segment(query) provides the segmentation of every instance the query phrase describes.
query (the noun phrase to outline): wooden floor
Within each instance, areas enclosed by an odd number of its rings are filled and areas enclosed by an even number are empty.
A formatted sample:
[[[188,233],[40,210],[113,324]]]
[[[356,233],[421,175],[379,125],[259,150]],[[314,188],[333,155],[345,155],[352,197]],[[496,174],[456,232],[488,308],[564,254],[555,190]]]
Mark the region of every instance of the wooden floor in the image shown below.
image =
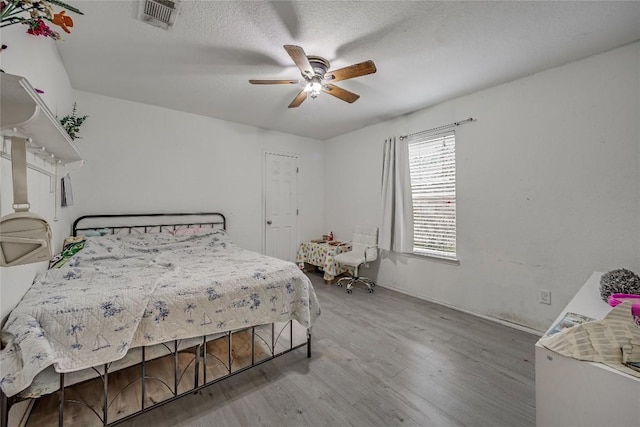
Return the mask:
[[[306,349],[301,349],[205,389],[201,393],[188,396],[121,424],[128,427],[137,426],[171,427],[176,426],[358,426],[535,426],[534,367],[534,344],[539,337],[450,309],[378,287],[373,295],[358,287],[350,296],[343,288],[325,284],[319,274],[309,273],[321,303],[322,313],[313,329],[312,358],[306,359]]]

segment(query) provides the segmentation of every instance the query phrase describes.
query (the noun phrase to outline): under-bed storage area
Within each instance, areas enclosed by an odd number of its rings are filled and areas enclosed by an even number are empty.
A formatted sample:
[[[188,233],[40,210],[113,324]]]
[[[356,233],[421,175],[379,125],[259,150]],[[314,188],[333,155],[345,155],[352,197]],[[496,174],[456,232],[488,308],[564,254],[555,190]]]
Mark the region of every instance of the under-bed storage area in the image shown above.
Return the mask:
[[[295,321],[254,327],[205,338],[170,342],[149,348],[137,348],[130,351],[124,360],[77,373],[59,374],[50,369],[41,381],[49,381],[49,385],[64,383],[64,393],[54,393],[43,396],[36,401],[26,426],[34,427],[59,425],[58,412],[63,417],[65,425],[97,426],[119,422],[239,373],[297,348],[307,345],[307,330]],[[92,379],[82,379],[91,375]]]

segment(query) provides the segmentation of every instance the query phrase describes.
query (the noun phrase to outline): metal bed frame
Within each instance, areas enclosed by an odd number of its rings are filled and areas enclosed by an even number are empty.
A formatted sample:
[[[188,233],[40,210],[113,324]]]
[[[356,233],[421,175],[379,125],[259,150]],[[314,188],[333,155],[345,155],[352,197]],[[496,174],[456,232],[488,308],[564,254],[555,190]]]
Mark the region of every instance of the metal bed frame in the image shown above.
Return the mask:
[[[139,376],[123,386],[109,402],[109,375],[120,370],[110,371],[111,363],[91,368],[96,374],[93,378],[71,385],[65,385],[66,376],[63,372],[59,374],[58,404],[58,427],[64,427],[64,403],[83,405],[93,412],[103,426],[113,426],[187,395],[196,393],[204,388],[238,374],[302,347],[307,346],[307,358],[311,358],[311,329],[306,329],[306,342],[294,345],[294,320],[288,320],[277,333],[275,323],[259,325],[215,335],[205,335],[192,340],[198,340],[198,344],[179,349],[180,339],[155,345],[164,347],[169,353],[149,359],[146,358],[147,346],[140,347],[142,360],[132,367],[138,366],[140,370]],[[166,231],[192,227],[208,227],[226,230],[226,219],[222,213],[198,213],[114,214],[82,216],[75,220],[72,227],[72,236],[77,236],[79,232],[108,229],[111,234],[128,233],[126,234]],[[140,409],[111,421],[108,412],[110,407],[126,389],[140,381],[141,394]],[[98,379],[102,381],[101,412],[97,410],[85,401],[65,398],[65,390]],[[251,332],[251,361],[249,365],[233,369],[232,343],[234,333]],[[147,363],[168,356],[173,357],[173,385],[164,380],[147,375]],[[149,381],[159,381],[171,393],[171,397],[150,404],[146,403],[146,386]],[[16,395],[9,398],[0,389],[0,427],[8,427],[8,414],[13,405],[28,398],[23,398]],[[225,361],[207,351],[207,344],[220,339],[227,339],[227,356]],[[211,379],[207,378],[208,355],[216,359],[226,367],[226,374]],[[81,222],[94,221],[119,222],[125,218],[139,220],[152,218],[156,221],[143,221],[139,224],[120,224],[110,225],[80,226]],[[181,381],[192,364],[195,365],[193,383],[186,391],[178,391]],[[256,361],[256,339],[263,341],[271,353]],[[280,351],[276,351],[277,342],[288,328],[289,334],[289,346]],[[193,358],[181,372],[178,365],[178,356],[185,353],[193,355]],[[258,334],[256,328],[270,328],[270,343]],[[211,220],[194,222],[182,221],[181,218],[211,217]],[[162,220],[168,217],[180,219],[176,222]]]
[[[201,213],[163,213],[141,214],[117,214],[87,215],[77,218],[72,225],[72,235],[77,236],[79,231],[84,232],[91,230],[109,229],[112,235],[126,231],[129,235],[134,232],[148,233],[146,232],[174,231],[179,228],[200,227],[204,227],[217,228],[226,230],[226,219],[223,214],[215,212],[203,212]],[[210,218],[206,221],[192,222],[182,220],[182,218]],[[93,222],[96,220],[103,222],[92,226],[79,226],[84,222]],[[117,224],[123,218],[127,218],[128,224]],[[173,218],[177,221],[164,221],[164,218]],[[140,224],[132,224],[132,222],[140,222]],[[155,219],[155,221],[147,221],[150,219]]]

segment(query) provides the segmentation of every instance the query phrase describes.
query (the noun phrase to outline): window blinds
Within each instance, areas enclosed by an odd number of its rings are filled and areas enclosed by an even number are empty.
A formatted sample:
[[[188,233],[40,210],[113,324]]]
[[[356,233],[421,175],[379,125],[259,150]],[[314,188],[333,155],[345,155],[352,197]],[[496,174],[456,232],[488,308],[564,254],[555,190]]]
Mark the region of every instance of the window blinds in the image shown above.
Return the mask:
[[[448,132],[443,134],[422,136],[411,139],[408,144],[411,187],[413,202],[414,228],[414,252],[421,254],[456,260],[456,174],[455,151],[455,132]]]

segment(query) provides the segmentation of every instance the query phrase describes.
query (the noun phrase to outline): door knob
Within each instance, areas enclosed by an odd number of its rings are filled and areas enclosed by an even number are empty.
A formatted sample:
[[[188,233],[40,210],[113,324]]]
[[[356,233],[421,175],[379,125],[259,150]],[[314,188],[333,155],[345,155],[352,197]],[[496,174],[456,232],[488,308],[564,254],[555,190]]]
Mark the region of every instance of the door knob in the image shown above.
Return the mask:
[[[271,219],[270,221],[269,219],[267,222],[268,225],[271,225],[272,223]]]

